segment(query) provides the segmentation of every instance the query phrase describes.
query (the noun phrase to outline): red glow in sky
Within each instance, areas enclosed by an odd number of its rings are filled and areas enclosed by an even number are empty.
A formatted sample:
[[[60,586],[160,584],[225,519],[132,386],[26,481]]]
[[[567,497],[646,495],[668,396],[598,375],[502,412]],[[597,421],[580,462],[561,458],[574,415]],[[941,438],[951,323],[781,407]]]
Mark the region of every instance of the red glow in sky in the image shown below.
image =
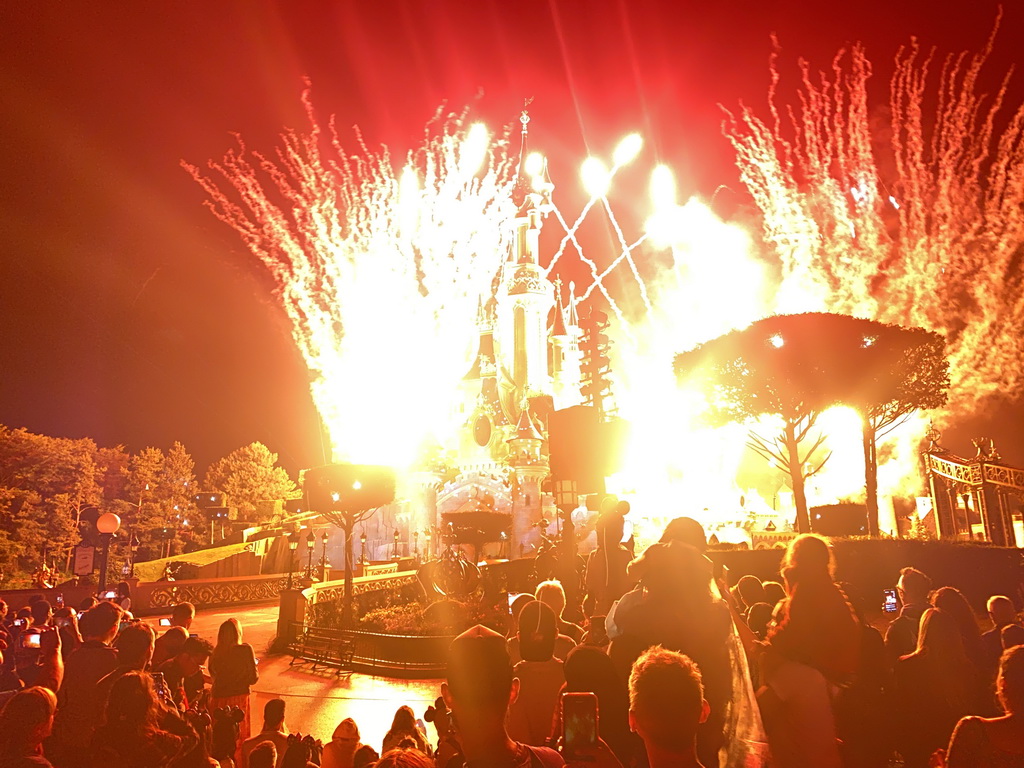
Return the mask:
[[[772,32],[778,35],[787,67],[801,56],[824,68],[841,44],[865,40],[884,96],[892,55],[912,35],[947,52],[981,47],[996,16],[997,2],[936,3],[681,2],[674,0],[507,2],[414,1],[101,3],[73,0],[62,3],[6,3],[0,11],[0,152],[3,156],[0,210],[0,422],[54,435],[85,436],[135,449],[182,440],[201,466],[245,442],[264,440],[292,469],[320,462],[320,445],[304,367],[268,294],[269,282],[236,236],[202,208],[203,193],[178,166],[181,158],[199,163],[222,154],[238,131],[251,147],[271,150],[281,126],[302,124],[301,78],[311,77],[316,106],[344,127],[359,124],[369,144],[385,142],[400,150],[413,143],[439,103],[469,107],[493,127],[514,121],[525,98],[533,98],[531,140],[551,157],[559,196],[574,195],[576,166],[589,150],[606,154],[628,130],[645,134],[649,159],[666,162],[678,172],[681,196],[719,192],[715,204],[728,216],[747,208],[720,128],[719,104],[764,103]],[[1021,56],[1024,8],[1008,2],[990,71],[999,73]],[[1013,93],[1024,92],[1022,72]]]

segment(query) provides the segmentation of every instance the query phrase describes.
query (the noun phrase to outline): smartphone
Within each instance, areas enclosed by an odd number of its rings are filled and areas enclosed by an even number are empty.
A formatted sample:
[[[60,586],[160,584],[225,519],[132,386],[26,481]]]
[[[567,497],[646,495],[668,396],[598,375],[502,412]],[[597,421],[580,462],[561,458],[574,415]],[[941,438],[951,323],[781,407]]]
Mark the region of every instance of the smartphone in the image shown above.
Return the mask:
[[[883,611],[887,613],[892,613],[898,611],[898,599],[896,590],[892,589],[885,589],[883,592]]]
[[[56,604],[59,609],[65,607],[65,604],[63,594],[58,594],[56,597]]]
[[[61,617],[56,620],[56,627],[61,628],[70,629],[72,626],[72,622],[71,618],[67,617]]]
[[[40,636],[38,633],[24,633],[21,639],[22,648],[31,649],[41,649]]]
[[[171,620],[168,618],[161,618],[159,621],[159,626],[164,627],[170,627],[171,625]]]
[[[595,693],[583,692],[566,692],[561,695],[562,715],[562,733],[563,755],[567,761],[591,758],[598,744],[598,701]]]
[[[22,618],[15,618],[12,624],[13,627],[21,629],[27,627],[27,620]]]
[[[171,698],[169,690],[166,683],[165,675],[160,672],[155,672],[150,674],[153,681],[155,692],[160,699],[166,702],[170,702]]]
[[[118,596],[117,595],[116,591],[109,591],[104,594],[104,599],[114,599]]]

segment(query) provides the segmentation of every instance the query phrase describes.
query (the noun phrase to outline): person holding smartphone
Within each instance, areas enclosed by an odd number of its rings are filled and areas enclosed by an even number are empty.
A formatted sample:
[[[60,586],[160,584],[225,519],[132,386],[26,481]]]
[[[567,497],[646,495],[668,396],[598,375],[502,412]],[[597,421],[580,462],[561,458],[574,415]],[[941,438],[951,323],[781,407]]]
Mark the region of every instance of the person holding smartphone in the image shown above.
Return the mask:
[[[39,633],[25,633],[24,638],[32,637],[28,644],[35,647],[30,650],[33,666],[32,680],[37,687],[45,688],[55,693],[60,688],[63,678],[64,668],[61,656],[60,636],[53,630]],[[0,648],[0,706],[0,711],[8,700],[26,687],[26,682],[19,674],[24,670],[21,664],[13,665],[5,663],[4,650]],[[15,647],[10,647],[5,651],[16,659],[23,650]],[[23,644],[26,640],[19,638],[18,645]]]

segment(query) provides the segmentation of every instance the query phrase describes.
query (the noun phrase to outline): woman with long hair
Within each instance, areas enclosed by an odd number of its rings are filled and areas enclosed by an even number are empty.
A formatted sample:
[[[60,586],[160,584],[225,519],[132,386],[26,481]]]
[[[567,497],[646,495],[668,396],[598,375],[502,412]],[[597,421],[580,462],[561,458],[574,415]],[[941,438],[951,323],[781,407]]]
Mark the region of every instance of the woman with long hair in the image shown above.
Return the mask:
[[[837,684],[848,681],[856,671],[860,647],[860,625],[843,592],[833,581],[834,563],[832,547],[826,538],[804,533],[790,542],[781,566],[787,597],[775,607],[776,624],[769,627],[767,643],[759,658],[759,678],[762,683],[757,695],[761,713],[774,757],[782,768],[811,765],[821,768],[839,768],[841,760],[833,700]]]
[[[20,691],[10,698],[0,712],[0,767],[5,768],[52,768],[51,764],[43,755],[42,743],[50,734],[57,705],[56,696],[49,689],[37,686]]]
[[[946,586],[937,590],[932,597],[932,605],[936,608],[949,615],[954,621],[961,636],[965,652],[980,674],[984,667],[984,653],[981,634],[976,617],[965,596],[954,587]]]
[[[107,701],[104,724],[94,732],[92,742],[92,765],[96,768],[162,768],[182,747],[182,738],[160,728],[158,699],[150,674],[131,670],[114,682]]]
[[[791,542],[782,561],[781,568],[788,598],[782,605],[776,627],[769,631],[769,643],[783,658],[815,668],[833,683],[844,683],[853,675],[859,665],[860,625],[846,596],[833,580],[835,564],[831,544],[825,538],[812,534],[802,534]]]
[[[1005,651],[1000,662],[996,686],[997,694],[1005,714],[995,718],[964,717],[957,725],[950,742],[946,764],[948,768],[1024,768],[1024,646],[1016,646]]]
[[[123,581],[118,583],[115,590],[116,594],[115,602],[125,611],[130,612],[132,607],[131,591],[130,586],[127,582]]]
[[[916,651],[897,660],[894,670],[897,721],[894,728],[898,750],[903,756],[907,768],[926,768],[932,754],[947,745],[954,727],[960,718],[977,711],[977,685],[974,668],[965,652],[960,633],[954,620],[941,610],[930,608],[922,615]]]
[[[250,718],[250,689],[258,680],[257,664],[252,646],[242,641],[242,629],[237,619],[231,618],[222,623],[219,629],[217,643],[209,661],[209,670],[212,680],[210,709],[237,707],[243,714],[236,749],[236,763],[242,765],[241,743],[251,735]]]
[[[382,754],[393,749],[397,749],[405,738],[411,738],[415,743],[416,749],[428,755],[431,753],[425,735],[416,722],[413,710],[408,705],[402,705],[395,713],[391,727],[383,739]]]

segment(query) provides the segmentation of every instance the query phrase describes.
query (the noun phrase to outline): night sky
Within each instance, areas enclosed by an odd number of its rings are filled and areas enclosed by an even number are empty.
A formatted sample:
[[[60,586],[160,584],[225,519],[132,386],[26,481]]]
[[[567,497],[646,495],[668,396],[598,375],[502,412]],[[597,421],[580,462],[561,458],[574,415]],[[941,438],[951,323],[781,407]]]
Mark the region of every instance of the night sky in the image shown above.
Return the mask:
[[[670,0],[465,2],[332,2],[229,0],[150,2],[3,2],[0,19],[0,423],[54,435],[85,437],[134,449],[181,440],[200,467],[253,439],[267,443],[291,470],[321,462],[321,447],[304,368],[261,268],[233,232],[202,208],[204,193],[178,165],[222,156],[239,132],[251,148],[271,150],[282,127],[305,124],[299,97],[304,75],[312,79],[314,104],[321,115],[336,114],[339,126],[359,125],[371,146],[384,141],[401,152],[420,137],[423,125],[443,101],[497,127],[515,120],[525,98],[533,97],[531,141],[548,155],[572,158],[563,173],[553,159],[558,200],[574,211],[575,166],[590,149],[607,155],[624,133],[639,129],[647,141],[643,163],[668,162],[678,173],[681,197],[727,187],[719,202],[724,216],[747,208],[722,130],[719,104],[764,107],[772,33],[777,33],[789,71],[800,55],[825,68],[840,45],[861,39],[876,65],[875,89],[885,99],[892,56],[913,35],[945,52],[981,48],[996,16],[996,2],[683,2]],[[1024,3],[1008,1],[989,72],[996,76],[1023,55]],[[962,425],[946,442],[964,452],[974,434],[992,433],[1006,457],[1024,463],[1024,451],[1002,439],[1012,428],[1004,411],[985,421]],[[1024,72],[1017,74],[1015,104],[1024,95]]]

